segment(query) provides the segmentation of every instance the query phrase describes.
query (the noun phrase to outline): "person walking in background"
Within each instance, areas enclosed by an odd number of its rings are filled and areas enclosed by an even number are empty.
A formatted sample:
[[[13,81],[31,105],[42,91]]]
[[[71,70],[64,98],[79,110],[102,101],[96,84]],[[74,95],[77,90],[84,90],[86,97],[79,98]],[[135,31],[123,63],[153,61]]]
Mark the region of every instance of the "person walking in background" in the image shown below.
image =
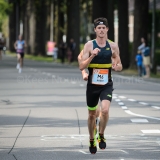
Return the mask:
[[[62,39],[59,46],[59,51],[62,65],[65,61],[66,53],[67,46],[65,42],[64,43]]]
[[[138,75],[141,77],[143,73],[143,58],[140,50],[138,50],[137,53],[135,60],[136,60],[138,72]]]
[[[143,77],[145,78],[149,78],[150,76],[150,47],[148,46],[146,46],[143,53],[143,63],[145,67],[146,72],[146,76]]]
[[[75,53],[76,43],[75,43],[73,38],[70,39],[69,48],[71,52],[71,62],[75,61],[74,60],[74,57]]]
[[[18,40],[16,40],[15,44],[14,42],[14,47],[16,51],[17,55],[17,66],[16,67],[19,71],[20,74],[22,71],[23,64],[24,54],[24,50],[26,46],[26,44],[24,40],[22,40],[22,35],[19,35]]]
[[[57,60],[58,52],[57,44],[55,44],[53,51],[53,59],[56,63]]]
[[[144,54],[143,54],[145,50],[146,45],[146,41],[142,36],[141,40],[141,44],[138,48],[139,52],[140,51],[142,55],[142,58]],[[146,70],[144,64],[142,62],[142,68],[143,72],[142,70],[144,76],[145,74],[146,76]]]

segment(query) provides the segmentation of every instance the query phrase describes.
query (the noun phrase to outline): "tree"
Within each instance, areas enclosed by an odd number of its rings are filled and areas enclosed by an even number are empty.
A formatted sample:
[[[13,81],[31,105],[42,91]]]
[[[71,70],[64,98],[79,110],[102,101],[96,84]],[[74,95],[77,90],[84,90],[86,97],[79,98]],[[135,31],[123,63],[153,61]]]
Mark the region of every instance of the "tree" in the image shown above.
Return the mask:
[[[9,0],[9,4],[11,5],[12,3],[12,6],[9,16],[9,47],[10,51],[14,52],[15,51],[14,46],[14,42],[15,42],[17,38],[16,33],[16,22],[17,24],[16,20],[17,22],[16,15],[16,2],[14,2],[14,4],[12,0]]]
[[[121,61],[122,61],[123,68],[128,68],[130,63],[129,54],[129,43],[128,26],[128,0],[123,0],[123,4],[120,0],[118,0],[118,15],[119,23],[118,40],[120,52]]]
[[[32,0],[28,0],[24,3],[23,4],[23,10],[22,14],[23,24],[23,32],[24,38],[26,42],[27,46],[26,51],[28,54],[32,54],[35,53],[35,35],[36,29],[35,24],[36,26],[35,14],[35,10],[34,1]]]
[[[35,1],[35,14],[36,22],[35,43],[35,50],[34,55],[45,55],[46,53],[46,39],[47,39],[46,35],[46,31],[47,17],[47,1],[45,0],[40,0],[42,1],[36,0]]]
[[[80,50],[79,48],[80,40],[79,42],[80,36],[80,19],[79,2],[80,4],[79,0],[67,0],[67,7],[68,5],[67,12],[67,43],[69,42],[71,38],[73,38],[76,44],[76,48],[74,58],[74,60],[77,60],[77,56],[78,56]]]
[[[107,19],[109,24],[109,28],[108,37],[110,40],[114,41],[114,0],[107,0]]]
[[[149,14],[148,16],[149,6],[149,0],[135,0],[134,7],[134,34],[133,49],[131,63],[132,67],[135,63],[135,56],[137,52],[137,49],[140,44],[140,40],[142,36],[143,37],[148,41],[147,39],[148,29],[148,18]]]

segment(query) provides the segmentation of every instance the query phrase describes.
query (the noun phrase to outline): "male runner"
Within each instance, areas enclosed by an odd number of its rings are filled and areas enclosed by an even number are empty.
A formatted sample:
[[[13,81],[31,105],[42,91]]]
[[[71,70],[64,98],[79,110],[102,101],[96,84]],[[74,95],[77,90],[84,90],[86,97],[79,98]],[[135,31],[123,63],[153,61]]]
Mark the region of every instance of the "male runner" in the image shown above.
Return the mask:
[[[17,63],[18,61],[17,65],[17,69],[19,69],[19,73],[23,72],[22,71],[23,63],[24,53],[24,49],[26,46],[26,44],[24,40],[22,40],[22,35],[19,35],[19,39],[14,43],[14,47],[17,53]]]
[[[89,149],[92,154],[95,154],[97,151],[96,140],[96,136],[94,136],[94,131],[96,114],[96,110],[99,99],[100,97],[102,109],[101,110],[101,114],[99,126],[99,133],[98,137],[99,147],[101,149],[105,149],[106,147],[106,141],[104,137],[104,133],[109,117],[109,111],[110,103],[112,99],[112,95],[113,85],[111,74],[111,69],[114,69],[116,71],[120,71],[122,70],[122,66],[121,61],[119,55],[119,48],[117,44],[108,40],[108,37],[106,41],[106,36],[108,32],[109,28],[107,19],[102,17],[103,18],[98,18],[94,20],[94,28],[96,35],[96,39],[91,41],[89,41],[85,44],[81,62],[79,65],[80,70],[83,70],[88,67],[89,74],[88,79],[86,94],[87,104],[89,112],[88,121],[88,127],[90,138],[90,142]]]

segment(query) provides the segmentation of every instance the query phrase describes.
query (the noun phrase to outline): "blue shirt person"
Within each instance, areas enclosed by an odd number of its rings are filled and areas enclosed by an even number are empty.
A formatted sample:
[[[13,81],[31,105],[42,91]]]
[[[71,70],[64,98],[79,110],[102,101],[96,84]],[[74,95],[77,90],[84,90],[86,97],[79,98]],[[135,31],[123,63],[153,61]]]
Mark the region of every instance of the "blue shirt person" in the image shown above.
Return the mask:
[[[141,77],[143,73],[143,58],[140,50],[138,50],[135,60],[136,60],[138,72],[138,75]]]

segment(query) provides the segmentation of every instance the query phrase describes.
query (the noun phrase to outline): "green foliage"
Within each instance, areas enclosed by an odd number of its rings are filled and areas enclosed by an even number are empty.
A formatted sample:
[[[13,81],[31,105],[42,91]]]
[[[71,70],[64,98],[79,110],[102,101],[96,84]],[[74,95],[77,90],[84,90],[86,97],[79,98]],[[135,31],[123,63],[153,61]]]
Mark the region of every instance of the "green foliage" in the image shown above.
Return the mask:
[[[10,4],[5,0],[0,0],[0,31],[2,31],[2,26],[5,21],[6,21],[7,15],[8,15],[12,5]]]

